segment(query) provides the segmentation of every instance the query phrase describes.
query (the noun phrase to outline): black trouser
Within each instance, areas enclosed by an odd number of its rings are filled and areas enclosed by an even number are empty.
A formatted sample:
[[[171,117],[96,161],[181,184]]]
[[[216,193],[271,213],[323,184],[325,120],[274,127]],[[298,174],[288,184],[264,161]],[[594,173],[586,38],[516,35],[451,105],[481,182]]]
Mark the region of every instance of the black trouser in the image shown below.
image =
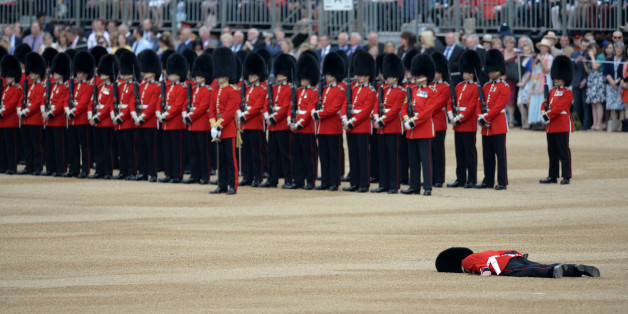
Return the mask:
[[[398,189],[400,184],[399,175],[399,168],[398,166],[401,135],[397,133],[391,134],[382,134],[378,135],[379,155],[379,187],[387,190]]]
[[[314,187],[316,177],[317,157],[316,151],[317,151],[315,135],[312,133],[294,133],[293,136],[292,155],[293,162],[293,175],[294,183],[298,187],[303,187],[305,183]]]
[[[582,124],[581,129],[585,130],[591,128],[592,118],[592,112],[591,105],[585,103],[586,97],[586,87],[582,89],[576,88],[572,88],[573,96],[573,108],[572,112],[577,112],[578,117]]]
[[[431,190],[432,186],[431,146],[431,138],[425,139],[409,139],[408,142],[409,164],[410,168],[410,189],[414,189],[419,190],[421,183],[421,167],[423,172],[423,188],[426,190]]]
[[[377,180],[379,179],[379,149],[378,147],[379,137],[376,133],[376,130],[372,130],[374,131],[369,135],[370,147],[370,175]]]
[[[406,183],[408,182],[409,161],[408,148],[408,140],[405,136],[405,132],[400,135],[399,141],[399,152],[398,156],[399,160],[399,181]]]
[[[89,125],[75,125],[73,126],[69,126],[68,131],[67,143],[69,148],[69,152],[70,166],[69,173],[74,174],[78,174],[80,172],[85,174],[89,174],[91,159],[91,155],[88,148],[89,142]]]
[[[119,157],[119,164],[120,174],[127,176],[131,176],[136,174],[137,169],[136,165],[135,142],[135,129],[123,129],[116,131]]]
[[[499,185],[508,185],[507,170],[506,139],[506,134],[496,134],[498,135],[482,136],[484,171],[484,178],[483,183],[489,186],[493,186],[495,181],[495,162],[497,157],[497,181]]]
[[[323,135],[319,134],[318,137],[321,168],[321,184],[323,187],[334,186],[340,186],[341,160],[341,151],[340,147],[342,134]]]
[[[531,261],[523,257],[515,257],[510,259],[506,266],[502,271],[501,275],[506,276],[529,277],[534,277],[549,278],[553,277],[553,269],[557,264],[542,264]],[[564,264],[568,268],[563,272],[563,276],[568,277],[581,277],[582,273],[576,268],[574,264]]]
[[[1,140],[0,148],[2,149],[2,153],[0,155],[0,170],[7,170],[11,171],[16,172],[18,159],[17,152],[18,131],[18,127],[10,127],[6,128],[0,128],[0,142]]]
[[[477,180],[477,161],[476,138],[476,132],[455,132],[455,151],[457,164],[456,169],[456,181],[462,184],[467,183],[476,184]]]
[[[569,132],[562,132],[560,133],[547,133],[547,137],[549,161],[549,177],[554,178],[559,177],[559,161],[562,165],[562,177],[567,179],[571,177],[571,157],[569,145]]]
[[[23,133],[23,138],[22,136],[24,158],[26,162],[25,168],[28,173],[41,172],[44,161],[43,154],[43,130],[42,126],[34,125],[22,125]]]
[[[94,157],[96,165],[95,173],[99,175],[107,175],[111,176],[112,174],[114,164],[113,159],[113,127],[95,127],[94,130],[94,149],[95,153]]]
[[[432,169],[433,183],[445,183],[445,142],[446,130],[442,131],[436,131],[435,136],[431,141],[431,151]]]
[[[218,144],[217,142],[213,142],[210,140],[208,144],[209,156],[209,166],[210,170],[217,170],[218,168]]]
[[[188,160],[191,172],[191,178],[196,179],[209,180],[209,153],[208,144],[210,140],[210,136],[209,131],[188,131]]]
[[[183,130],[165,130],[163,136],[164,159],[163,161],[164,171],[166,175],[172,178],[182,178],[183,173],[182,154],[182,150]]]
[[[264,134],[263,130],[245,130],[242,134],[243,143],[242,144],[241,169],[244,180],[251,182],[259,182],[263,181],[263,169],[264,162],[263,157],[263,138]]]
[[[55,127],[47,126],[46,131],[46,152],[45,156],[46,162],[46,168],[48,172],[55,173],[64,173],[66,168],[65,157],[65,127]]]
[[[281,176],[285,179],[285,183],[290,183],[292,180],[291,167],[292,169],[292,162],[290,157],[291,133],[288,129],[283,131],[269,131],[269,149],[268,153],[269,175],[268,181],[272,184],[277,184],[280,176]]]
[[[370,187],[370,154],[369,147],[370,149],[369,140],[370,134],[366,133],[347,133],[347,139],[349,152],[350,178],[350,182],[351,186]]]
[[[157,137],[156,128],[137,128],[137,145],[136,149],[137,153],[137,166],[139,175],[155,177],[157,176],[156,156],[157,154],[156,149]]]
[[[221,140],[218,144],[219,158],[218,188],[223,189],[227,189],[229,186],[237,190],[238,184],[238,169],[235,151],[236,147],[235,138],[226,138]]]
[[[164,140],[164,130],[160,128],[156,130],[156,145],[157,149],[155,150],[156,154],[155,157],[155,161],[156,169],[159,171],[165,171],[164,164],[164,155],[165,151]]]

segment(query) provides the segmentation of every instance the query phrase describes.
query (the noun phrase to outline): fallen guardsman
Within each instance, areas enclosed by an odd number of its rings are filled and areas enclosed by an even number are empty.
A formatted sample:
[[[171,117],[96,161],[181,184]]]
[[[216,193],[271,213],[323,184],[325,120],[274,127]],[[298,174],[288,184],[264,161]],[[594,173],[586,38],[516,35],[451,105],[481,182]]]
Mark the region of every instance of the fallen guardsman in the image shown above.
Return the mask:
[[[560,263],[552,264],[542,264],[528,260],[527,255],[514,250],[492,251],[487,251],[475,253],[470,249],[462,247],[453,247],[441,252],[435,261],[437,272],[472,273],[487,276],[495,275],[500,276],[537,277],[545,278],[580,277],[584,275],[592,277],[600,277],[600,272],[597,267],[581,264],[564,264]]]

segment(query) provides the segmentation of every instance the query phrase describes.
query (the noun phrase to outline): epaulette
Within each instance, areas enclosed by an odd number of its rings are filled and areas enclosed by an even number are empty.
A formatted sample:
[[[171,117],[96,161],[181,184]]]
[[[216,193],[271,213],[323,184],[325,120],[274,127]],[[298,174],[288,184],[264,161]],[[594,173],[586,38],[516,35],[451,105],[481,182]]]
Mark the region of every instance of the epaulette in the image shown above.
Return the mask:
[[[445,81],[442,82],[448,86],[450,86],[449,82]]]
[[[373,86],[369,84],[370,85],[368,85],[370,90],[376,92],[377,91]]]
[[[432,88],[432,91],[437,92],[437,91],[434,85],[430,85],[428,86],[431,90]]]
[[[230,86],[235,90],[240,90],[240,89],[237,85],[233,84],[228,85]]]
[[[500,81],[507,87],[509,87],[509,84],[504,80]]]
[[[398,88],[403,91],[407,90],[401,85],[397,85],[396,88]]]
[[[337,84],[336,87],[337,87],[343,91],[345,91],[345,88],[339,84]]]
[[[258,86],[264,89],[264,90],[268,90],[267,86],[259,84],[261,85]]]

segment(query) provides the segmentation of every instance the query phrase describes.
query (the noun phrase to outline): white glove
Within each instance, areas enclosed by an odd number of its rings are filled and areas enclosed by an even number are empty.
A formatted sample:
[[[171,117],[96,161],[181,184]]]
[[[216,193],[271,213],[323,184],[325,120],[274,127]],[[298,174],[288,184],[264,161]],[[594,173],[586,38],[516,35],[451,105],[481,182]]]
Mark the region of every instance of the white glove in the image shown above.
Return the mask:
[[[216,128],[212,128],[211,130],[211,134],[212,138],[217,138],[219,136],[219,132]]]
[[[452,111],[448,111],[447,114],[447,115],[449,119],[449,121],[452,121],[453,122],[455,118]]]
[[[68,116],[69,116],[71,112],[69,107],[64,107],[65,115]]]
[[[408,121],[404,122],[404,126],[407,130],[411,130],[413,128],[410,123],[411,122]]]
[[[110,111],[110,116],[112,121],[115,120],[115,116],[114,111]]]
[[[158,118],[156,119],[160,121],[162,120],[162,116],[160,111],[156,111],[155,114],[155,116]]]

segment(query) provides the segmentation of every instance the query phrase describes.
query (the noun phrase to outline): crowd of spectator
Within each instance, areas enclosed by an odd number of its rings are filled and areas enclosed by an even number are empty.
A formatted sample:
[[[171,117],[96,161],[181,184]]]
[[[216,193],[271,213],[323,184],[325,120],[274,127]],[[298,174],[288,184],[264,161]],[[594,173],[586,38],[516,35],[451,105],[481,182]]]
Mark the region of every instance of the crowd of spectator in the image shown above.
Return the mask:
[[[402,57],[412,49],[428,53],[435,51],[442,52],[449,61],[454,83],[460,80],[458,73],[458,60],[466,48],[476,50],[482,58],[486,50],[493,48],[501,50],[505,57],[507,72],[505,78],[512,89],[507,111],[510,127],[520,126],[525,129],[542,129],[540,107],[544,99],[543,88],[545,83],[551,86],[552,81],[547,79],[553,59],[557,56],[563,54],[571,57],[575,64],[573,85],[574,97],[573,113],[579,130],[601,130],[605,120],[608,129],[621,130],[621,122],[627,117],[625,110],[628,99],[628,85],[624,79],[628,74],[626,65],[627,55],[622,31],[617,30],[609,37],[597,37],[591,32],[573,36],[563,35],[559,37],[552,31],[546,32],[542,38],[533,40],[526,35],[516,36],[507,25],[502,25],[496,33],[490,34],[446,33],[442,43],[433,30],[428,29],[417,35],[407,30],[399,35],[398,44],[394,41],[381,42],[376,32],[370,32],[364,40],[360,33],[339,33],[336,37],[300,34],[289,39],[281,28],[261,31],[256,28],[241,30],[227,26],[212,34],[210,27],[202,26],[195,33],[190,27],[181,27],[175,35],[168,31],[163,31],[150,19],[145,19],[138,26],[132,27],[122,23],[97,19],[92,22],[89,32],[79,27],[60,24],[54,25],[46,21],[46,15],[41,12],[26,30],[20,23],[3,25],[0,44],[10,52],[20,43],[26,43],[35,51],[41,52],[49,46],[61,52],[68,49],[88,50],[96,46],[104,46],[111,54],[120,49],[127,49],[137,54],[146,49],[151,49],[160,54],[170,48],[179,52],[189,48],[200,55],[203,51],[221,46],[228,47],[235,52],[245,50],[268,49],[273,59],[283,52],[297,57],[305,50],[314,50],[321,60],[331,51],[344,50],[349,57],[360,50],[368,51],[374,58],[381,53],[395,53]]]

